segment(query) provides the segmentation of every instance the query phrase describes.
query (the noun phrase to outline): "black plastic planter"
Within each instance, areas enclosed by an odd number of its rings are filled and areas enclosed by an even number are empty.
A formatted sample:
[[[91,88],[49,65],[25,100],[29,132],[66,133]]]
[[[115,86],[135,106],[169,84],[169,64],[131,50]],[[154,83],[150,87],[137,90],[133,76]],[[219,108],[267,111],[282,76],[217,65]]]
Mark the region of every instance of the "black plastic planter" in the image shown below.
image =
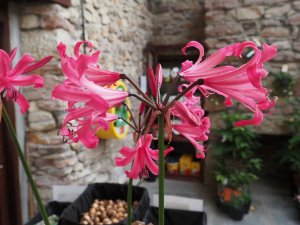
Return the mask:
[[[59,221],[59,225],[80,225],[82,213],[89,211],[90,208],[95,199],[103,200],[107,199],[114,200],[120,199],[125,201],[127,197],[127,185],[116,184],[108,183],[96,183],[94,184],[90,184],[80,196],[71,204],[64,210]],[[139,187],[133,187],[132,199],[139,202],[138,206],[133,212],[133,221],[138,220],[143,220],[146,214],[147,210],[149,206],[149,196],[148,192],[145,188]],[[128,224],[126,219],[115,224],[122,225]]]
[[[70,202],[63,202],[51,201],[53,202],[49,202],[46,206],[46,211],[48,215],[49,216],[53,215],[57,215],[59,218],[65,208],[70,205]],[[33,217],[30,221],[25,224],[26,225],[34,225],[42,221],[43,220],[41,215],[39,212],[37,215]]]
[[[234,220],[239,221],[243,219],[244,215],[245,212],[243,208],[239,209],[233,208],[235,207],[227,206],[228,207],[228,211],[230,218]]]
[[[165,225],[206,225],[207,223],[207,217],[205,212],[198,212],[181,210],[173,209],[165,209]],[[158,225],[158,208],[156,207],[150,207],[147,213],[145,220],[146,224],[151,223],[155,224],[153,225]]]

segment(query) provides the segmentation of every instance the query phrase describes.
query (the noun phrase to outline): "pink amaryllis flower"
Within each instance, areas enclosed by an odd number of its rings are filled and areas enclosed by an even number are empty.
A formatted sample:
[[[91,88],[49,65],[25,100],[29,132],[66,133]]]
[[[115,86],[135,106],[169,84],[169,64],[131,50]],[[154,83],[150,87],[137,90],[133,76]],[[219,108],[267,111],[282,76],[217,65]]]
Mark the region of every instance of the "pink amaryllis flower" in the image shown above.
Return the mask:
[[[15,57],[17,49],[15,47],[9,55],[4,50],[0,49],[0,94],[5,93],[5,98],[8,100],[14,100],[20,107],[21,113],[25,113],[29,108],[29,104],[27,100],[24,95],[19,92],[16,86],[20,87],[33,85],[35,89],[36,88],[43,87],[44,82],[44,78],[37,74],[33,74],[27,75],[26,74],[31,72],[41,67],[47,63],[51,60],[52,56],[48,56],[38,61],[37,61],[31,56],[25,53],[13,68],[12,63]],[[0,107],[2,106],[0,103]]]
[[[66,63],[71,63],[72,65],[78,71],[77,75],[79,79],[82,76],[98,85],[104,86],[113,84],[120,79],[120,73],[110,71],[102,69],[98,63],[100,52],[99,50],[92,53],[93,45],[90,41],[80,41],[75,44],[74,49],[74,55],[75,56],[71,57],[66,54],[66,44],[60,43],[57,47],[59,53],[62,61],[62,65]],[[80,53],[80,47],[84,44],[88,45],[90,55],[88,54]],[[68,72],[64,75],[68,76]]]
[[[64,137],[64,141],[69,143],[81,141],[85,147],[92,149],[96,147],[99,142],[99,138],[96,136],[96,132],[100,129],[108,129],[108,123],[114,121],[119,116],[107,113],[103,113],[96,108],[91,104],[87,103],[84,107],[80,107],[76,108],[70,105],[68,111],[69,112],[65,119],[64,119],[62,127],[59,133]]]
[[[209,140],[207,134],[209,133],[210,125],[210,121],[208,117],[204,116],[205,114],[204,110],[200,107],[200,97],[196,97],[191,94],[190,97],[186,98],[183,102],[176,102],[173,108],[171,108],[171,113],[180,120],[180,122],[172,125],[173,130],[177,131],[186,138],[193,144],[196,149],[196,158],[204,158],[205,156],[204,154],[205,150],[202,142]]]
[[[80,42],[75,45],[74,53],[76,57],[71,57],[66,54],[66,46],[61,43],[58,45],[58,49],[61,59],[61,67],[66,79],[63,83],[54,87],[52,94],[53,98],[60,99],[68,102],[68,114],[65,119],[62,127],[59,133],[64,136],[64,140],[71,142],[76,142],[80,141],[88,148],[94,148],[98,143],[98,138],[96,137],[96,133],[100,128],[107,129],[108,127],[108,122],[115,120],[118,116],[109,114],[107,112],[109,108],[120,105],[128,95],[128,92],[119,90],[114,90],[108,87],[104,87],[99,85],[108,85],[117,81],[120,77],[119,73],[111,72],[100,69],[100,67],[97,63],[99,55],[99,51],[95,52],[90,55],[84,54],[79,54],[79,47],[84,42]],[[90,74],[91,69],[95,72],[92,76]],[[92,48],[91,42],[87,42],[90,48]],[[90,75],[93,79],[89,79]],[[102,79],[101,74],[104,78]]]
[[[155,161],[157,161],[159,157],[159,153],[158,149],[151,149],[150,147],[152,139],[153,141],[153,137],[150,133],[139,138],[136,145],[134,149],[129,148],[125,146],[119,151],[123,158],[119,157],[115,158],[115,162],[116,166],[122,167],[127,165],[132,162],[132,166],[130,171],[125,172],[128,178],[136,179],[144,177],[148,177],[148,172],[147,167],[153,174],[157,175],[159,171],[158,166]],[[165,157],[169,152],[173,150],[173,146],[164,151]]]
[[[88,79],[87,75],[92,65],[93,69],[101,67],[96,64],[99,57],[99,51],[91,55],[79,54],[78,51],[78,45],[80,45],[84,42],[80,42],[75,45],[75,50],[74,50],[76,58],[71,57],[67,56],[66,51],[66,47],[64,44],[60,43],[57,48],[61,58],[61,67],[66,79],[63,85],[61,85],[59,89],[62,92],[58,92],[55,86],[53,93],[53,97],[62,98],[66,98],[61,100],[67,100],[69,90],[73,96],[73,90],[75,88],[79,95],[84,94],[98,95],[98,99],[103,98],[107,103],[109,108],[122,103],[128,95],[126,91],[114,90],[100,86],[99,83],[107,85],[111,84],[116,82],[120,77],[119,73],[117,73],[106,71],[101,74],[101,72],[105,70],[98,69],[97,74],[97,79]],[[115,74],[108,79],[107,74]],[[106,79],[102,80],[101,75]],[[71,86],[74,86],[74,88],[70,89]],[[64,93],[65,96],[60,96]],[[86,42],[90,45],[92,43]],[[75,101],[77,99],[72,99]],[[118,76],[114,75],[118,74]],[[72,98],[72,96],[68,97]]]
[[[206,96],[216,93],[225,97],[225,106],[232,106],[232,98],[240,102],[247,108],[254,113],[254,117],[252,119],[239,121],[234,124],[237,126],[251,125],[249,124],[257,125],[261,124],[263,120],[263,111],[268,111],[274,108],[276,97],[272,101],[268,96],[268,90],[262,87],[261,80],[267,76],[267,71],[263,69],[263,63],[268,61],[276,55],[276,47],[265,44],[263,45],[263,49],[261,50],[252,42],[235,43],[235,44],[225,47],[217,51],[202,62],[201,61],[204,54],[204,50],[201,44],[192,40],[181,50],[185,53],[186,48],[191,47],[196,47],[200,52],[198,60],[194,64],[189,61],[184,62],[180,73],[186,81],[194,82],[199,79],[203,79],[203,85],[198,86],[199,90]],[[237,68],[232,66],[223,66],[215,67],[218,65],[228,56],[236,56],[241,57],[241,54],[245,48],[252,48],[255,54],[248,62]]]

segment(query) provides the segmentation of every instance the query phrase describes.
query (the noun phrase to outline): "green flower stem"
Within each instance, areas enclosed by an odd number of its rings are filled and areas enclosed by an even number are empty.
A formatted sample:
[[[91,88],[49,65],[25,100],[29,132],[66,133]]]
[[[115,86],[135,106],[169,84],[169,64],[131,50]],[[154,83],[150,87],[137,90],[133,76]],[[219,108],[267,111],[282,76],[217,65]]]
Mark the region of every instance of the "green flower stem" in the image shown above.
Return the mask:
[[[159,158],[159,225],[164,225],[164,186],[165,170],[164,151],[164,114],[160,114],[158,117],[158,125],[159,129],[158,138]]]
[[[127,204],[128,220],[128,225],[131,225],[132,223],[132,187],[133,179],[131,178],[129,178],[128,186],[127,195]]]
[[[11,122],[10,118],[3,104],[2,106],[3,108],[3,117],[8,129],[10,135],[16,147],[17,151],[19,157],[26,174],[29,181],[31,185],[33,193],[37,202],[39,210],[41,214],[44,221],[45,225],[50,225],[47,214],[45,208],[43,204],[37,188],[34,180],[32,176],[28,165],[19,143],[14,129]]]

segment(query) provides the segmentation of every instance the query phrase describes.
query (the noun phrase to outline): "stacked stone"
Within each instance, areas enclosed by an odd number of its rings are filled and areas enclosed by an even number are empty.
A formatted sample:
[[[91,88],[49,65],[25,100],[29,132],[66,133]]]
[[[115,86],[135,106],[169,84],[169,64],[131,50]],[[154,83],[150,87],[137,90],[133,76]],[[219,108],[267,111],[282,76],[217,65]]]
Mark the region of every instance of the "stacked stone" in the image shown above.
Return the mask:
[[[278,48],[278,56],[268,63],[268,70],[272,72],[279,72],[284,64],[288,64],[289,72],[298,80],[295,89],[296,94],[299,95],[299,90],[300,78],[300,48],[300,30],[300,0],[220,0],[216,1],[206,0],[205,5],[206,12],[205,17],[206,24],[205,28],[206,42],[211,53],[217,49],[236,42],[240,42],[246,40],[257,40],[261,42],[274,43]],[[274,113],[266,117],[263,126],[257,127],[257,131],[261,133],[274,134],[283,134],[289,132],[289,129],[283,124],[285,114],[291,111],[291,108],[286,106],[285,99],[279,99],[278,104]],[[222,108],[213,106],[209,103],[211,116],[215,122],[219,119],[214,117]]]
[[[38,59],[50,54],[54,56],[53,60],[39,71],[45,78],[45,87],[41,89],[25,88],[23,90],[31,105],[29,112],[26,116],[26,151],[30,160],[34,175],[44,200],[49,201],[52,197],[52,186],[62,184],[85,184],[93,182],[105,182],[109,181],[120,182],[125,179],[123,169],[115,169],[113,158],[118,150],[125,144],[132,143],[131,136],[122,141],[111,140],[107,141],[101,141],[100,146],[93,150],[88,150],[80,144],[74,144],[70,145],[63,143],[62,138],[57,133],[66,114],[65,110],[67,106],[64,102],[51,99],[51,92],[53,87],[64,79],[61,73],[59,59],[56,49],[57,44],[61,41],[67,44],[70,54],[76,41],[82,40],[82,14],[80,0],[72,0],[72,6],[68,8],[55,4],[38,3],[19,5],[20,16],[21,48],[22,52],[31,54]],[[96,49],[101,49],[100,65],[105,69],[117,71],[133,76],[136,80],[143,70],[143,50],[151,35],[151,16],[147,7],[147,1],[108,1],[86,0],[83,5],[86,38],[94,43]]]
[[[153,14],[153,25],[154,23],[152,42],[158,44],[162,45],[171,44],[184,44],[191,40],[203,41],[204,35],[204,0],[185,0],[179,1],[159,0],[157,1],[151,1],[151,7]]]

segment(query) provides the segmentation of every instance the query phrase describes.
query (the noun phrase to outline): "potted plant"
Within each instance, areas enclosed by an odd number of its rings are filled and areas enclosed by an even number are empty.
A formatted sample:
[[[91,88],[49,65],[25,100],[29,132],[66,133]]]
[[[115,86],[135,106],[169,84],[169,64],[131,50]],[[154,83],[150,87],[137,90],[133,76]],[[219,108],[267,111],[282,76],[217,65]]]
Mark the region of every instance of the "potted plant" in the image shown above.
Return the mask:
[[[258,179],[257,173],[261,168],[262,159],[255,158],[254,151],[259,145],[257,135],[251,127],[234,127],[232,122],[236,119],[242,119],[246,116],[239,114],[237,110],[233,110],[226,114],[224,113],[219,114],[225,123],[223,127],[215,130],[216,133],[219,137],[222,144],[217,140],[213,145],[213,152],[215,159],[215,167],[214,171],[216,180],[218,184],[218,197],[217,201],[218,205],[234,219],[240,220],[244,217],[239,214],[242,214],[248,213],[251,202],[248,185],[253,181]]]
[[[287,147],[286,145],[284,149],[282,149],[276,154],[274,158],[278,160],[280,164],[284,166],[289,169],[292,175],[292,185],[291,192],[293,196],[294,196],[300,193],[300,108],[299,110],[300,99],[298,98],[293,98],[289,100],[289,104],[293,106],[293,110],[289,116],[287,117],[288,119],[286,122],[288,126],[292,129],[292,134],[288,140],[288,142]]]
[[[224,187],[223,189],[219,194],[218,204],[222,209],[224,212],[228,213],[231,218],[235,220],[242,220],[245,213],[248,213],[250,206],[251,202],[251,198],[248,191],[247,191],[240,189],[235,189],[228,187]]]

